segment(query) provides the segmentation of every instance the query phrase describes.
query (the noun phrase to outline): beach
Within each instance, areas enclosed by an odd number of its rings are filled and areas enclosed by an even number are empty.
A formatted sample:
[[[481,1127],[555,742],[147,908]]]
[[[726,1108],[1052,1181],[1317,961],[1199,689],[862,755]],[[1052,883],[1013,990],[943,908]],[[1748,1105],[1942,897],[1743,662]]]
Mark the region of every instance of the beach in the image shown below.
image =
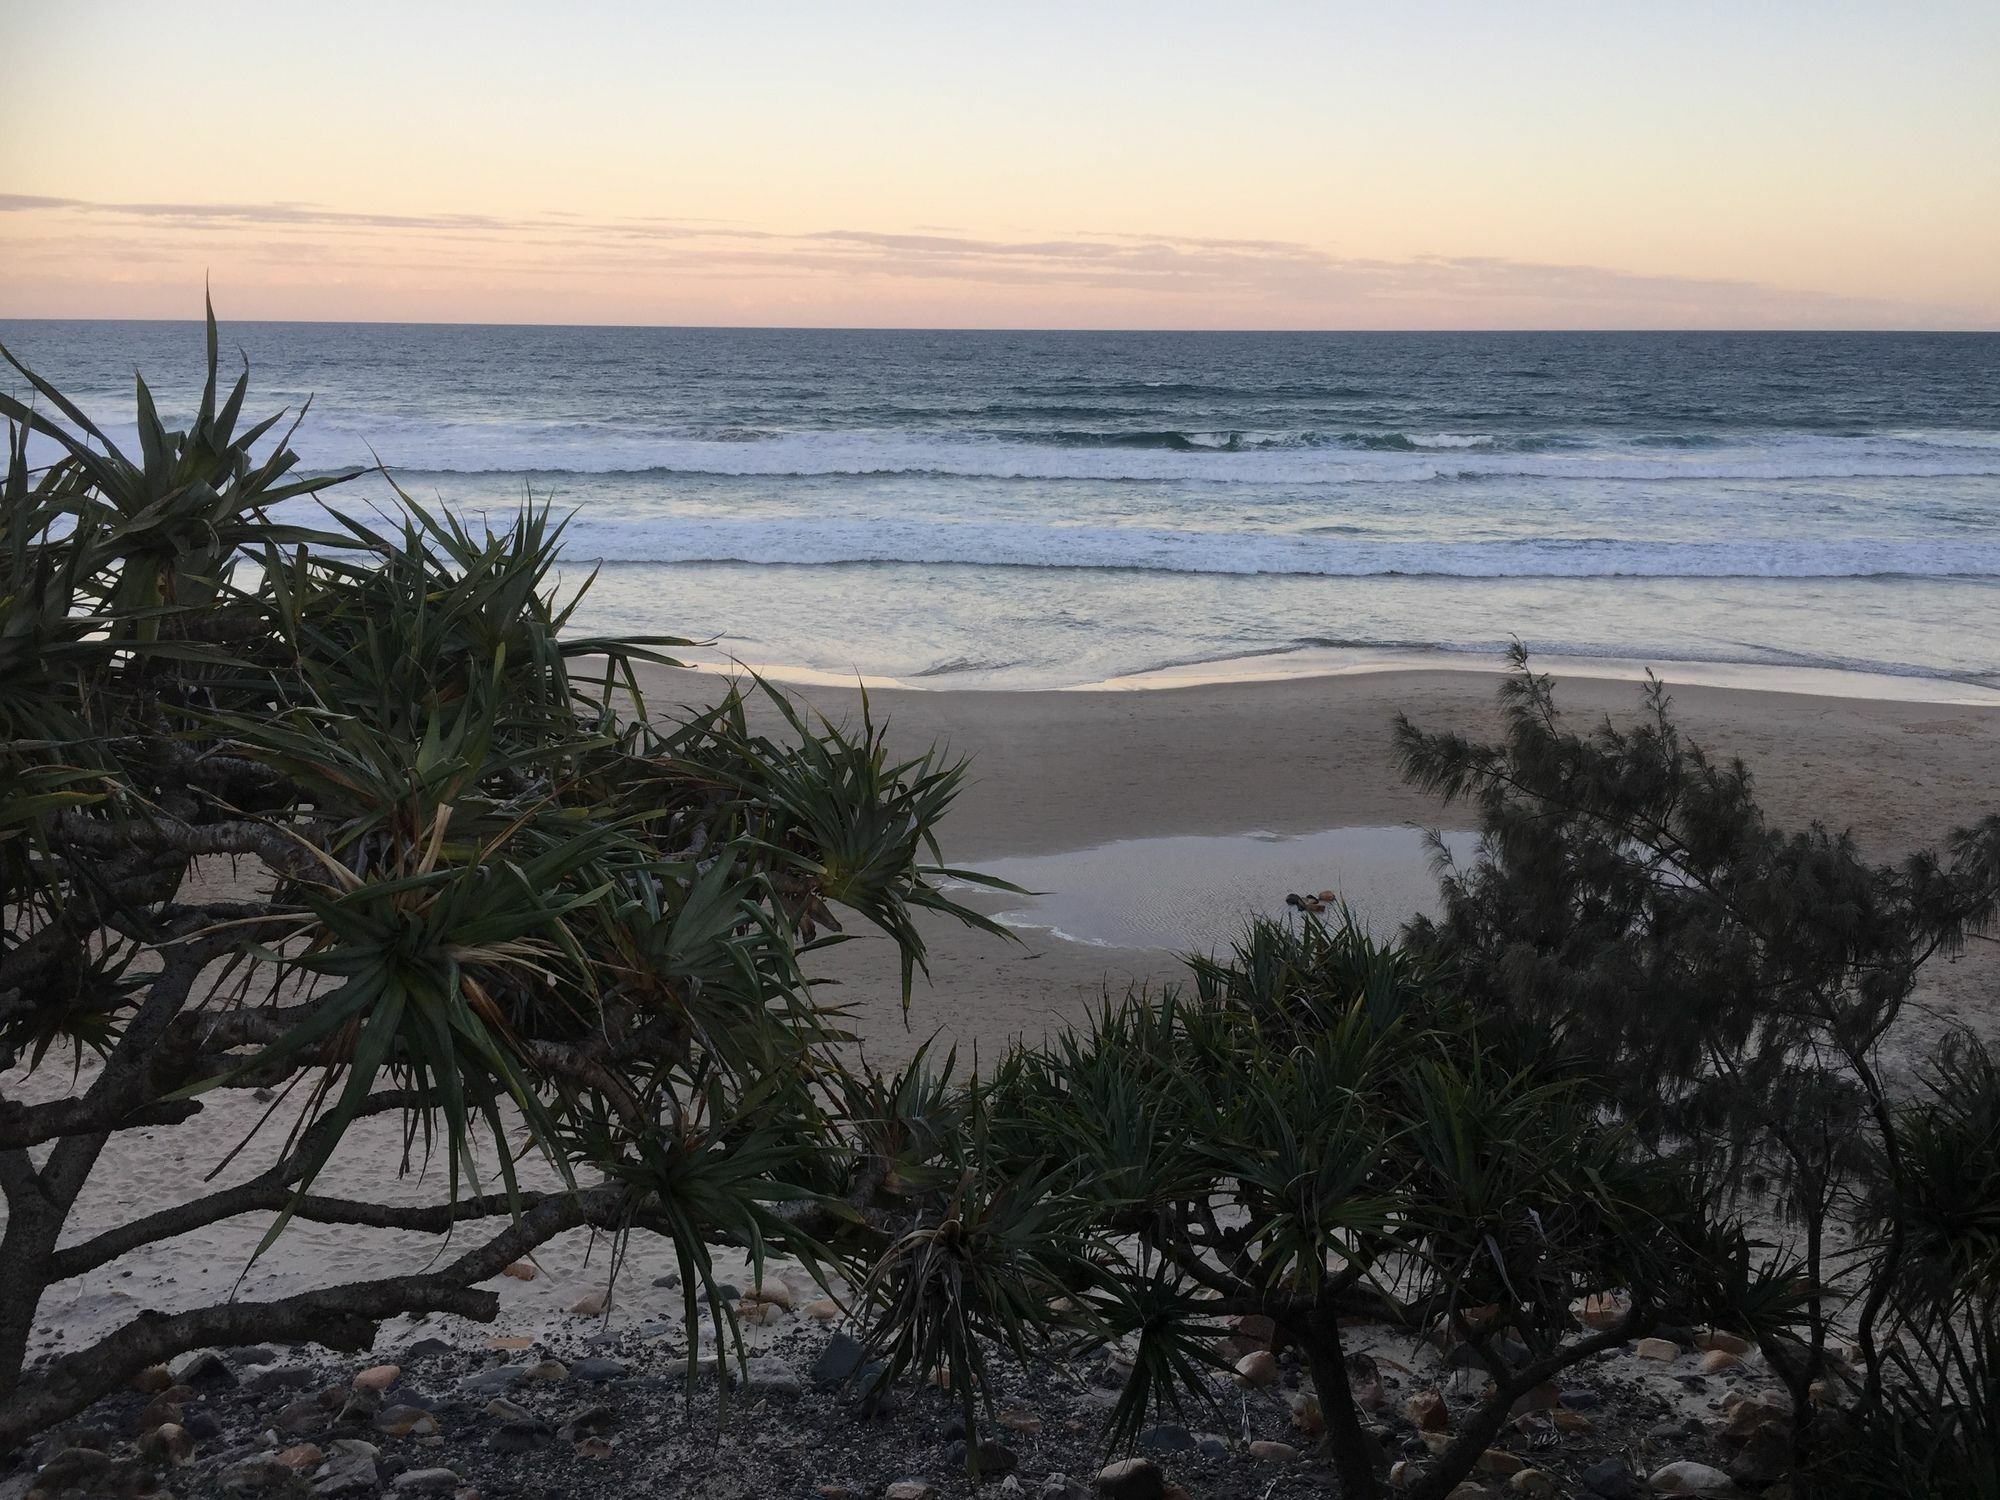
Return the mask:
[[[1494,671],[1396,670],[1280,681],[1247,681],[1138,692],[869,691],[867,705],[905,755],[938,743],[971,761],[965,789],[944,823],[944,855],[957,866],[1055,855],[1129,841],[1414,827],[1468,830],[1471,818],[1404,784],[1393,761],[1392,725],[1401,712],[1421,726],[1487,734],[1498,729]],[[1779,828],[1817,821],[1850,832],[1870,859],[1894,861],[1997,808],[2000,707],[1669,683],[1675,715],[1689,741],[1749,764],[1768,817]],[[1107,991],[1184,975],[1172,947],[1122,947],[1063,941],[1041,928],[1022,926],[1018,945],[949,923],[928,921],[931,978],[917,987],[906,1026],[887,942],[865,937],[818,957],[874,1061],[894,1061],[934,1031],[987,1054],[1010,1038],[1077,1021]],[[1963,958],[1933,965],[1909,1033],[1918,1038],[1946,1019],[1995,1030],[1994,945],[1977,941]],[[1640,686],[1631,681],[1559,673],[1559,699],[1578,727],[1639,712]],[[659,672],[646,684],[651,706],[710,699],[720,685],[694,674]],[[834,719],[859,715],[860,692],[818,685],[788,689]],[[972,898],[983,911],[1029,911],[1036,903],[989,892]],[[1218,880],[1215,901],[1231,897]]]

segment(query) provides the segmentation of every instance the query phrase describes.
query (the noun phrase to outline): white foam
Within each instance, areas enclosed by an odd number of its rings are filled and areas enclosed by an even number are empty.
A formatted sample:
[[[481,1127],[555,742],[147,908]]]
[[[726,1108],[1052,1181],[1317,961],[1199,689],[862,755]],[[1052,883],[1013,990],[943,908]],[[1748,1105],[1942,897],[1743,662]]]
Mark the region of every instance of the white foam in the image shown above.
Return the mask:
[[[1345,577],[1440,576],[1471,578],[1679,578],[2000,577],[2000,541],[1746,538],[1727,542],[1548,538],[1467,542],[1362,539],[1309,534],[874,517],[862,519],[777,518],[746,520],[699,518],[596,519],[587,510],[571,521],[566,550],[571,559],[638,563],[734,562],[764,564],[907,563]]]

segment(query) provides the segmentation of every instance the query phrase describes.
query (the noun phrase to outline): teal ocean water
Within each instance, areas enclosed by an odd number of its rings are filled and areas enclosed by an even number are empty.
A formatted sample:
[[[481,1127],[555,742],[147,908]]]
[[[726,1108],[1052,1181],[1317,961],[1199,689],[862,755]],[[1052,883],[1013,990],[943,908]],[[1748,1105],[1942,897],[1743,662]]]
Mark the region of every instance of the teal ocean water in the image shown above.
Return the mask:
[[[714,637],[713,656],[944,686],[1068,686],[1196,663],[1278,658],[1337,647],[1491,656],[1517,636],[1540,654],[1859,670],[2000,684],[2000,336],[1888,334],[1123,334],[227,324],[267,406],[313,404],[297,443],[313,468],[387,465],[414,495],[464,513],[502,513],[531,495],[569,513],[574,577],[603,564],[585,616],[591,626]],[[198,381],[199,328],[173,323],[8,322],[0,338],[115,429],[132,418],[132,370],[145,370],[167,408],[187,405]],[[343,503],[361,509],[385,490],[374,475],[350,485]]]

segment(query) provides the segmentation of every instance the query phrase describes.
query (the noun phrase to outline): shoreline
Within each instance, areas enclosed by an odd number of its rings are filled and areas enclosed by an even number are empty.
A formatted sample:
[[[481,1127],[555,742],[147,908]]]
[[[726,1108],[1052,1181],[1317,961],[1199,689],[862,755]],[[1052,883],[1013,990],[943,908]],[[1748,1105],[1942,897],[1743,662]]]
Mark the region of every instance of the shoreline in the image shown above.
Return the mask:
[[[680,653],[690,670],[710,675],[755,674],[773,682],[801,689],[856,689],[930,694],[989,693],[1126,693],[1407,673],[1464,673],[1497,676],[1511,670],[1506,653],[1458,650],[1446,647],[1299,646],[1173,663],[1076,683],[960,682],[956,673],[924,677],[835,670],[795,663],[749,661],[700,649]],[[1563,678],[1639,683],[1652,674],[1668,685],[1873,702],[1897,702],[2000,709],[2000,682],[1948,674],[1880,672],[1829,664],[1793,664],[1547,653],[1530,658],[1534,670]]]

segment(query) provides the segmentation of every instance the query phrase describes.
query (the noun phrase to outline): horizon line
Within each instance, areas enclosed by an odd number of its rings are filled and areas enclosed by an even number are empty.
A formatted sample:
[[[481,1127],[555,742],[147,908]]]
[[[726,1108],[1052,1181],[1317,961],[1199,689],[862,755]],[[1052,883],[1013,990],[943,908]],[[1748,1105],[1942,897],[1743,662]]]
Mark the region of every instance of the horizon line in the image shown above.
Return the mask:
[[[407,327],[411,328],[600,329],[628,331],[1049,334],[1318,335],[1446,336],[1481,335],[1586,335],[1687,334],[1877,336],[1911,335],[2000,337],[2000,326],[1888,325],[1846,328],[1820,325],[1781,326],[1671,325],[1576,327],[1270,327],[1100,326],[911,324],[649,323],[353,318],[249,318],[217,316],[217,325]],[[203,324],[203,318],[162,316],[73,316],[0,313],[0,323],[82,323]]]

